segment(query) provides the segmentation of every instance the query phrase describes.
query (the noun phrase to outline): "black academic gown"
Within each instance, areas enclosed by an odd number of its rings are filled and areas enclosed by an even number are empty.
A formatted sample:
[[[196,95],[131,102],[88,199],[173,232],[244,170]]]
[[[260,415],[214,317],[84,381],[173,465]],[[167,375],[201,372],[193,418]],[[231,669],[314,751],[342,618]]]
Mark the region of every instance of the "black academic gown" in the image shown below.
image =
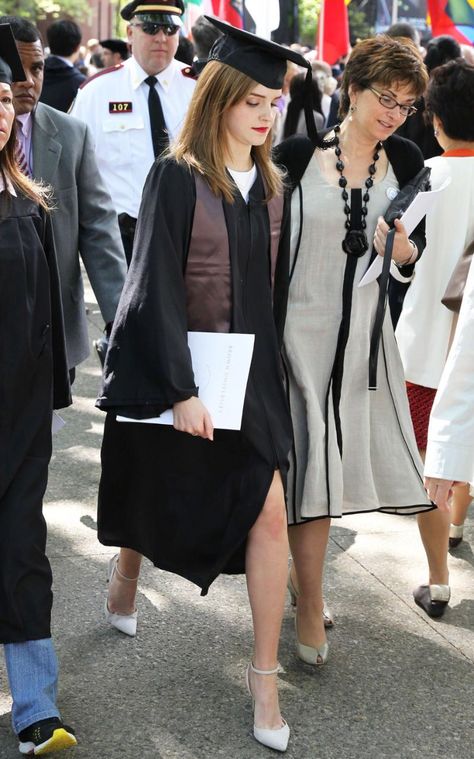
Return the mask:
[[[9,643],[50,637],[50,618],[52,601],[50,565],[45,555],[46,527],[42,512],[42,501],[47,482],[48,465],[51,454],[51,420],[53,404],[57,408],[69,405],[70,397],[65,352],[59,284],[50,222],[31,201],[2,192],[0,196],[0,510],[0,642]]]
[[[245,546],[248,532],[258,517],[277,467],[285,474],[291,441],[291,423],[282,383],[278,335],[282,333],[287,287],[289,225],[285,214],[282,228],[273,299],[270,278],[269,223],[262,180],[258,177],[251,191],[248,207],[238,193],[234,204],[223,203],[229,242],[232,277],[231,332],[255,334],[255,346],[245,400],[241,432],[215,430],[214,443],[164,426],[115,422],[116,412],[137,418],[156,415],[175,403],[197,394],[187,342],[186,286],[184,274],[191,235],[196,194],[194,177],[187,169],[170,160],[154,165],[145,186],[131,265],[114,323],[98,407],[108,411],[102,449],[102,474],[99,491],[99,540],[105,544],[133,548],[151,559],[157,567],[180,574],[200,586],[204,594],[220,572],[243,572],[245,568]]]

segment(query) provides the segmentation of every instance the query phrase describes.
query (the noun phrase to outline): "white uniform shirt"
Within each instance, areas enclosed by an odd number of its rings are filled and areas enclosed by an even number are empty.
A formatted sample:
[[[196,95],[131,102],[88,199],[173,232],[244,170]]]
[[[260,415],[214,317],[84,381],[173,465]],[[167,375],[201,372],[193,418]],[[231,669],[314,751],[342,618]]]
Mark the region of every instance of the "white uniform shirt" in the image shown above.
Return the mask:
[[[449,480],[474,482],[474,265],[471,265],[464,293],[459,319],[451,349],[443,372],[430,418],[425,466],[425,475]]]
[[[98,166],[112,198],[117,214],[124,212],[137,219],[145,179],[154,161],[148,106],[149,87],[144,80],[149,76],[132,56],[122,64],[99,74],[84,84],[79,90],[71,111],[72,115],[87,123],[93,134]],[[189,67],[173,58],[169,66],[157,75],[156,88],[159,94],[165,120],[171,139],[175,138],[181,129],[196,82],[192,79],[183,75],[182,70]]]

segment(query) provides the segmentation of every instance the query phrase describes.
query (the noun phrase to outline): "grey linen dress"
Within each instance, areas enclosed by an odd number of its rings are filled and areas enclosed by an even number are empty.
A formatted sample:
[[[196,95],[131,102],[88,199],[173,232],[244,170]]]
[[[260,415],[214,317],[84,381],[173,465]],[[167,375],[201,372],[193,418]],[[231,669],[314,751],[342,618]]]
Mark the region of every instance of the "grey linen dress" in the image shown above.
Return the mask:
[[[376,510],[388,513],[413,513],[432,508],[423,487],[422,463],[417,450],[406,396],[404,374],[393,331],[389,310],[386,311],[378,360],[378,390],[368,391],[369,344],[379,289],[376,281],[358,289],[359,283],[369,264],[370,249],[358,260],[354,283],[349,335],[345,351],[339,414],[343,445],[341,454],[337,443],[335,419],[330,390],[327,399],[342,313],[342,290],[347,257],[341,248],[345,219],[340,187],[329,183],[321,172],[316,153],[312,158],[301,181],[304,211],[301,241],[291,281],[284,337],[284,359],[287,377],[287,388],[294,428],[294,447],[290,462],[288,489],[288,507],[289,523],[294,524],[310,519]],[[367,231],[368,241],[372,240],[379,215],[384,215],[398,183],[390,164],[383,180],[376,176],[368,204]],[[299,192],[294,192],[292,202],[292,252],[295,248],[299,232],[300,205]]]

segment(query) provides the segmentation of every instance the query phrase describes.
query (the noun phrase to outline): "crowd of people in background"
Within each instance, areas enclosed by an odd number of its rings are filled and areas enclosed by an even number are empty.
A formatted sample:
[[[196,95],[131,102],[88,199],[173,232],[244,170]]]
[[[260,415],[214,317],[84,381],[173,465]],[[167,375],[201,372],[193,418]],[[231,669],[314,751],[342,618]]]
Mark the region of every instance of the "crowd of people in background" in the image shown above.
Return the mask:
[[[408,24],[395,24],[382,35],[357,41],[349,55],[330,67],[315,50],[294,43],[281,46],[203,15],[183,34],[183,0],[132,0],[121,9],[128,37],[83,41],[80,26],[68,18],[49,24],[44,41],[32,22],[17,16],[0,16],[0,273],[11,282],[9,300],[1,299],[1,359],[9,358],[0,442],[15,452],[7,466],[0,457],[0,641],[4,644],[13,703],[12,718],[21,754],[45,753],[76,745],[75,731],[63,722],[56,701],[58,668],[51,639],[51,572],[45,552],[46,530],[41,510],[51,449],[51,408],[69,405],[77,367],[89,354],[82,265],[86,270],[104,321],[104,336],[94,344],[104,372],[97,405],[106,413],[98,519],[99,541],[121,549],[109,562],[105,622],[126,636],[135,637],[139,610],[136,602],[142,557],[199,585],[204,596],[220,572],[246,573],[254,630],[254,651],[245,676],[254,705],[254,738],[264,745],[285,752],[291,732],[280,712],[277,686],[279,638],[286,588],[295,607],[296,656],[316,668],[327,664],[329,649],[326,630],[336,623],[323,598],[325,558],[331,519],[350,513],[416,514],[428,565],[428,580],[414,590],[414,602],[431,618],[442,617],[450,602],[448,552],[461,544],[474,478],[473,298],[474,198],[474,49],[446,36],[425,40]],[[196,388],[186,330],[253,333],[255,342],[240,431],[216,430]],[[450,176],[438,213],[422,219],[409,234],[397,218],[391,231],[384,217],[390,204],[427,166],[435,188]],[[386,308],[376,279],[360,289],[356,285],[376,258],[387,255],[388,240],[394,241]],[[172,407],[175,426],[140,424]],[[374,355],[376,384],[368,388],[368,366]],[[27,286],[12,262],[17,257],[27,272]],[[376,320],[381,352],[372,353]],[[31,525],[27,538],[18,514]]]

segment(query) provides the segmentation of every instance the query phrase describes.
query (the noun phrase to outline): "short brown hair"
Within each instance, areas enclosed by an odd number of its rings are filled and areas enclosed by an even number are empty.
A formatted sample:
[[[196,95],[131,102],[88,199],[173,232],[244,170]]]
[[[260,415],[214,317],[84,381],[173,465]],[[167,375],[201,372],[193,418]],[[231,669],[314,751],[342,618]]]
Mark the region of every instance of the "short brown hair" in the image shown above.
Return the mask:
[[[205,67],[199,78],[180,134],[170,151],[177,161],[184,161],[189,167],[198,171],[207,181],[213,193],[224,198],[229,202],[233,202],[235,187],[226,171],[225,162],[226,137],[224,119],[225,113],[249,94],[257,83],[246,75],[223,63],[211,60]],[[261,172],[267,188],[268,199],[282,192],[282,173],[271,161],[271,146],[272,138],[271,130],[264,144],[252,148],[252,155]]]
[[[428,80],[428,75],[420,53],[415,45],[408,38],[398,39],[383,35],[379,35],[363,40],[356,45],[351,54],[345,67],[341,87],[339,115],[342,119],[347,115],[350,106],[349,89],[351,85],[359,90],[366,89],[376,83],[388,88],[395,83],[412,87],[414,96],[419,97],[425,92]]]

